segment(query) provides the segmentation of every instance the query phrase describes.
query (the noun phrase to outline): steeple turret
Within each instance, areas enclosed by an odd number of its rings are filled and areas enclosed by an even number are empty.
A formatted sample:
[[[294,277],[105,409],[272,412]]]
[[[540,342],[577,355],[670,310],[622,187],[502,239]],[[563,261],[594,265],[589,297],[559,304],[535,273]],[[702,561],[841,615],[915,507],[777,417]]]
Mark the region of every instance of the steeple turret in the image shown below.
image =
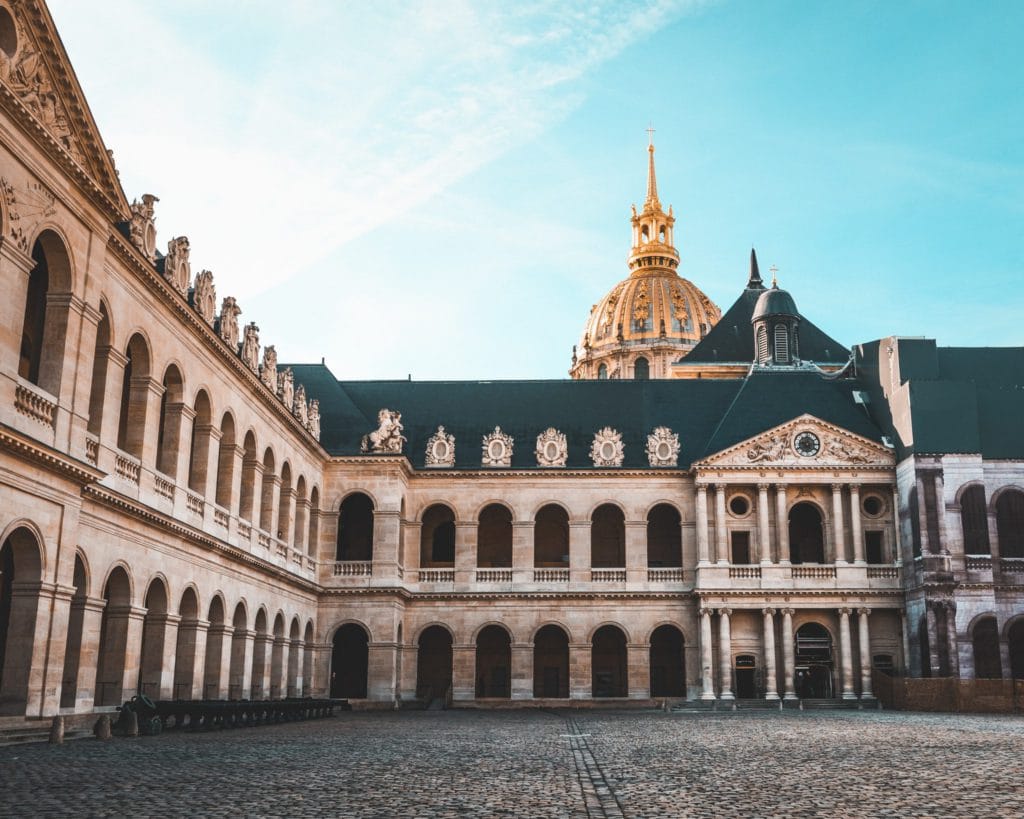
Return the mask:
[[[647,192],[642,211],[638,213],[635,204],[632,208],[632,226],[633,230],[632,249],[628,262],[632,276],[644,276],[666,271],[675,271],[679,263],[679,255],[674,245],[674,217],[671,205],[666,215],[658,198],[655,164],[655,148],[653,144],[653,128],[648,128],[649,137],[648,154]]]
[[[746,285],[746,289],[751,290],[764,290],[765,288],[759,272],[758,264],[755,250],[752,247],[750,258],[750,274]]]

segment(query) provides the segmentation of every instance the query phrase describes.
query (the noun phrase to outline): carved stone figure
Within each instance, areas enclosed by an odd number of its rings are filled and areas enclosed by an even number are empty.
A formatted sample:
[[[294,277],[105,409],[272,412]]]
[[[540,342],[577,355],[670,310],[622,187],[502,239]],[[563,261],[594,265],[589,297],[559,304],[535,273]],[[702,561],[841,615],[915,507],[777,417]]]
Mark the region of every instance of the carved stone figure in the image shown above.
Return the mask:
[[[278,397],[289,410],[293,407],[294,401],[294,374],[291,368],[289,367],[278,373]]]
[[[142,195],[142,201],[134,200],[131,205],[130,241],[136,246],[151,263],[155,262],[156,248],[156,233],[154,213],[154,203],[159,201],[158,197],[148,193]]]
[[[299,384],[295,390],[292,413],[305,428],[308,423],[308,409],[304,384]]]
[[[428,440],[426,448],[425,465],[429,467],[453,467],[455,462],[455,439],[453,435],[445,432],[445,428],[440,425],[434,435]]]
[[[259,328],[255,322],[251,322],[244,326],[243,338],[241,350],[241,357],[243,361],[253,372],[258,374],[259,370]]]
[[[834,436],[830,436],[827,441],[825,450],[828,456],[835,460],[851,463],[865,463],[871,460],[870,454],[850,442],[846,442],[839,438]]]
[[[547,467],[564,467],[567,460],[567,443],[566,436],[553,428],[549,428],[538,436],[535,450],[538,466]]]
[[[238,317],[242,312],[234,297],[225,297],[222,304],[219,320],[218,331],[221,338],[233,351],[238,351],[239,337]]]
[[[319,403],[319,399],[312,399],[309,404],[308,423],[307,428],[315,440],[319,441],[321,432]]]
[[[182,236],[171,239],[168,243],[168,250],[164,262],[164,278],[183,296],[187,294],[188,287],[191,276],[189,257],[190,247],[188,237]]]
[[[192,292],[192,303],[195,310],[210,326],[214,325],[216,317],[216,295],[212,271],[204,270],[196,275]]]
[[[367,453],[400,454],[403,446],[407,439],[402,435],[401,413],[384,408],[378,412],[378,429],[364,436],[361,442],[361,451]]]
[[[9,235],[16,246],[24,253],[29,253],[28,237],[20,223],[20,215],[17,205],[17,197],[13,185],[5,178],[0,178],[0,193],[3,197],[9,225]]]
[[[276,394],[278,390],[277,355],[274,345],[269,345],[264,348],[263,355],[263,360],[260,370],[260,378],[264,385],[272,392]]]
[[[500,427],[496,426],[493,432],[483,436],[482,443],[482,465],[490,467],[510,467],[513,450],[513,438],[501,431]]]
[[[621,467],[624,459],[624,447],[621,434],[610,427],[606,427],[595,434],[591,449],[591,458],[595,467]]]
[[[788,438],[784,435],[778,434],[763,441],[755,442],[746,452],[748,460],[754,462],[782,461],[788,451]]]
[[[669,428],[663,426],[654,429],[647,439],[646,449],[650,467],[677,466],[680,449],[678,434],[673,433]]]

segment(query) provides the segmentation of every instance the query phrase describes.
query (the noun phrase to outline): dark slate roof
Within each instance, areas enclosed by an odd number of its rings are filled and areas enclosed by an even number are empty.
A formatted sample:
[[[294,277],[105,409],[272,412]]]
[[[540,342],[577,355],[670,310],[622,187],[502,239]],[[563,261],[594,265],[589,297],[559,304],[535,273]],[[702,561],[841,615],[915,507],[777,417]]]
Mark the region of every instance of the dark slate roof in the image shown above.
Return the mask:
[[[854,402],[852,392],[860,387],[857,382],[843,379],[829,380],[810,370],[790,370],[770,371],[756,370],[742,382],[742,386],[706,445],[703,457],[707,457],[806,413],[881,444],[882,432],[863,407]]]
[[[703,364],[752,362],[754,358],[754,341],[751,321],[756,304],[764,290],[751,288],[744,290],[736,301],[698,344],[680,360],[682,364]],[[826,334],[802,315],[799,330],[800,355],[802,359],[822,364],[843,364],[849,359],[850,351],[837,341]]]
[[[384,407],[401,412],[406,438],[405,453],[415,468],[423,468],[427,442],[440,424],[456,438],[456,468],[481,470],[481,441],[496,425],[514,438],[513,468],[536,469],[535,444],[538,435],[551,426],[567,435],[568,468],[592,468],[590,449],[595,433],[607,425],[621,432],[625,446],[624,468],[647,468],[646,437],[656,426],[667,426],[679,435],[681,447],[679,466],[684,470],[701,458],[808,412],[878,442],[881,434],[850,396],[852,382],[829,382],[813,371],[757,373],[746,379],[555,381],[337,381],[324,365],[292,365],[297,383],[304,383],[308,397],[320,399],[322,444],[331,455],[358,455],[362,436],[376,428],[377,412]]]

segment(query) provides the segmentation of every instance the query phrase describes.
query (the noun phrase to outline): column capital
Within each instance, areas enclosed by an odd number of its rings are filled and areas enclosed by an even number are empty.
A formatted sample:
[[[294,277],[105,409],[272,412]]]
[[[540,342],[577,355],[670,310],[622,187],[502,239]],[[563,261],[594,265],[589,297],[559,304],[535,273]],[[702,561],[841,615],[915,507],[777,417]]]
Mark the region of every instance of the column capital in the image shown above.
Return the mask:
[[[699,610],[699,614],[703,617],[709,617],[713,615],[716,609],[708,606],[702,606]]]
[[[767,483],[758,483],[757,488],[760,493],[766,494],[770,488],[771,484]]]
[[[862,484],[856,483],[850,483],[849,488],[851,493],[859,493]]]
[[[773,485],[775,486],[776,492],[780,493],[785,494],[788,488],[788,485],[784,483],[777,483]]]
[[[851,608],[847,607],[842,607],[838,609],[839,616],[844,617],[848,617],[851,613]]]
[[[792,617],[795,613],[795,609],[787,607],[788,608],[782,608],[778,611],[785,616]]]
[[[840,493],[843,487],[843,483],[832,483],[831,486],[832,491],[836,493]]]
[[[708,487],[707,484],[700,483],[696,485],[696,491],[700,494],[706,495]]]
[[[723,607],[718,609],[719,615],[724,617],[728,617],[731,615],[732,611],[729,607]]]
[[[775,609],[771,607],[766,607],[762,609],[763,615],[767,618],[772,618],[775,613]]]
[[[871,615],[872,609],[866,607],[862,607],[857,609],[857,614],[863,617],[867,617]]]
[[[715,482],[714,486],[717,493],[724,493],[729,485],[724,482]]]

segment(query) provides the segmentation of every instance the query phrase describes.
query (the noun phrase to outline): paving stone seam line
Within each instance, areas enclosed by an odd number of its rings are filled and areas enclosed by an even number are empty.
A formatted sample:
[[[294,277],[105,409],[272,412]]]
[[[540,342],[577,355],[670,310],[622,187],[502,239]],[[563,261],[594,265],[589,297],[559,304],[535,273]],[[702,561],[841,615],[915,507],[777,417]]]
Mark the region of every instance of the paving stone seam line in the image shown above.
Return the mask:
[[[573,718],[567,716],[566,721],[571,736],[570,742],[583,796],[587,809],[588,816],[598,819],[618,819],[624,816],[623,809],[614,790],[611,786],[587,741],[587,737]]]

